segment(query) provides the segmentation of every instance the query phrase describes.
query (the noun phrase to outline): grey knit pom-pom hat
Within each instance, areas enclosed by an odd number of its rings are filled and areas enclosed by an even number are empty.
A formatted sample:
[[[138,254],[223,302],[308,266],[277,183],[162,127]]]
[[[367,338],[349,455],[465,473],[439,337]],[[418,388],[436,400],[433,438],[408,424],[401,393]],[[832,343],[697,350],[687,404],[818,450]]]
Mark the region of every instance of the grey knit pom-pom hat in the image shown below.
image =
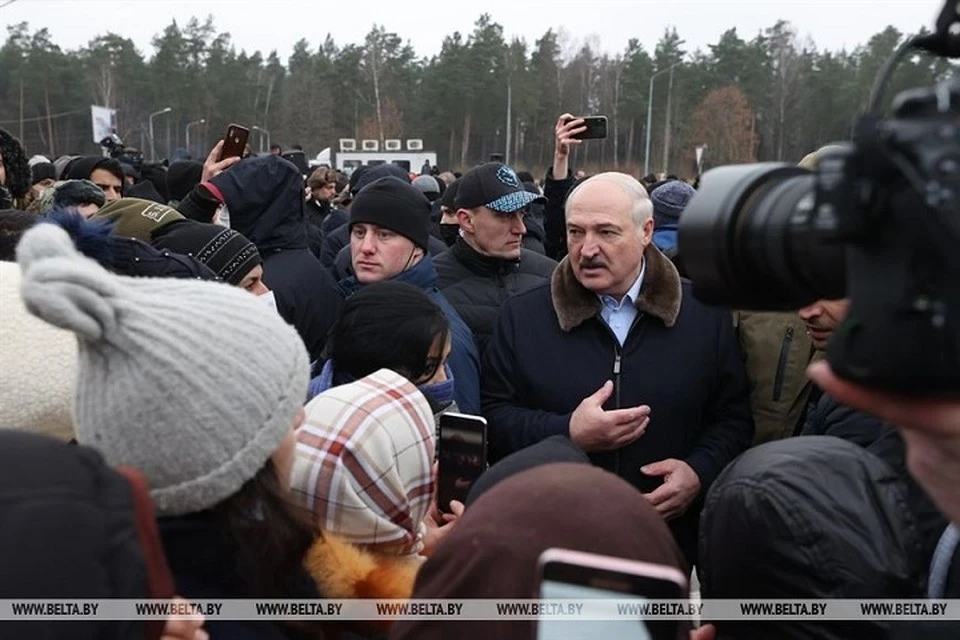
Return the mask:
[[[49,323],[75,333],[80,344],[75,411],[75,431],[78,442],[99,449],[110,464],[134,466],[146,475],[159,515],[179,515],[209,509],[234,494],[262,468],[289,432],[305,397],[309,376],[309,359],[301,338],[273,309],[248,292],[222,283],[154,278],[130,278],[110,274],[95,262],[79,254],[64,230],[52,224],[39,224],[25,233],[16,251],[23,273],[21,293],[28,311]]]

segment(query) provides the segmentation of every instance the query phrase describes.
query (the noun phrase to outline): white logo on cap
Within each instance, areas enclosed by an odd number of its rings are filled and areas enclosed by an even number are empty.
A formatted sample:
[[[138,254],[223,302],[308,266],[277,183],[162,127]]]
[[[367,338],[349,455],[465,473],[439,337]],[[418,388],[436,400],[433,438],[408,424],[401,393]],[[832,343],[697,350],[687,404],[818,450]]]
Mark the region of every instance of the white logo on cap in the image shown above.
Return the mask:
[[[516,188],[520,188],[520,182],[515,172],[510,167],[503,166],[498,169],[497,175],[498,180],[507,185]]]

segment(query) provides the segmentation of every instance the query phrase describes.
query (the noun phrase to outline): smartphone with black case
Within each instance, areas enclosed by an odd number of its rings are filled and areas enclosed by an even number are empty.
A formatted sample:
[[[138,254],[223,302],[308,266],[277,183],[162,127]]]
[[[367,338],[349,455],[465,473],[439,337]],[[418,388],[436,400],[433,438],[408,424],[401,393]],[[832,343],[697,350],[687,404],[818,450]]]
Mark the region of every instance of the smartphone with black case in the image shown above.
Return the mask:
[[[464,502],[472,484],[487,469],[487,421],[479,416],[454,413],[446,413],[440,415],[439,450],[438,504],[440,511],[449,513],[451,500]]]
[[[230,124],[228,128],[224,141],[219,160],[221,161],[233,157],[243,157],[247,146],[250,131],[248,128],[235,124]]]
[[[605,139],[608,135],[607,116],[584,116],[576,119],[582,119],[584,122],[583,126],[586,127],[585,131],[573,136],[573,138],[582,140],[599,139]]]
[[[543,599],[564,599],[583,600],[594,599],[637,600],[638,605],[649,600],[673,600],[686,598],[687,580],[681,572],[672,567],[589,553],[560,549],[548,549],[541,554],[538,564],[539,576],[539,597]],[[636,619],[593,621],[562,620],[545,616],[538,621],[537,640],[559,640],[563,638],[602,638],[606,640],[677,640],[680,622],[665,620],[645,622],[639,612]]]

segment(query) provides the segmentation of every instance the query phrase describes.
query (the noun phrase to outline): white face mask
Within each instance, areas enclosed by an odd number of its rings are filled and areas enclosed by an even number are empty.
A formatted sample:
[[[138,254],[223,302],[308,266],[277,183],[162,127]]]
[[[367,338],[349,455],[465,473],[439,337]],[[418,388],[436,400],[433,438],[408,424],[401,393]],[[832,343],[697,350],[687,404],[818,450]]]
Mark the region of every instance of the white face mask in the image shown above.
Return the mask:
[[[230,217],[228,207],[224,204],[218,209],[217,216],[217,224],[226,228],[230,228]]]
[[[274,292],[271,290],[266,293],[258,296],[259,300],[271,308],[276,312],[278,312],[275,296]]]

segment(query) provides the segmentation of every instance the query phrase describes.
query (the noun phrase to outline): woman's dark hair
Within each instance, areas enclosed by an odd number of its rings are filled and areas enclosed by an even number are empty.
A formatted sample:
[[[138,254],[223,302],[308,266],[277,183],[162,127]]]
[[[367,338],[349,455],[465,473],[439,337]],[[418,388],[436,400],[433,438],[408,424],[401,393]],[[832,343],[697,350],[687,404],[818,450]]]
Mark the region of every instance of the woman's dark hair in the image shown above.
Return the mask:
[[[357,379],[365,377],[383,368],[388,368],[415,382],[433,377],[441,363],[439,359],[430,358],[430,353],[435,344],[445,345],[449,334],[449,323],[443,311],[421,290],[408,284],[388,281],[368,285],[344,303],[340,318],[332,330],[326,353],[335,361],[337,371]]]
[[[6,170],[6,183],[0,183],[7,187],[14,200],[18,200],[24,197],[32,185],[31,172],[25,150],[19,140],[4,129],[0,129],[0,158]]]
[[[303,558],[317,535],[309,514],[291,500],[281,484],[275,467],[269,459],[264,467],[235,494],[215,507],[214,512],[236,545],[238,562],[237,571],[248,597],[267,598],[290,598],[304,595]]]
[[[288,491],[282,487],[274,462],[268,460],[262,469],[234,495],[212,509],[235,547],[237,561],[236,572],[247,598],[274,599],[312,599],[318,597],[316,586],[303,566],[305,556],[312,544],[322,533],[315,529],[308,511],[291,500]],[[300,633],[305,638],[324,638],[323,631],[317,623],[290,621],[282,625]]]

